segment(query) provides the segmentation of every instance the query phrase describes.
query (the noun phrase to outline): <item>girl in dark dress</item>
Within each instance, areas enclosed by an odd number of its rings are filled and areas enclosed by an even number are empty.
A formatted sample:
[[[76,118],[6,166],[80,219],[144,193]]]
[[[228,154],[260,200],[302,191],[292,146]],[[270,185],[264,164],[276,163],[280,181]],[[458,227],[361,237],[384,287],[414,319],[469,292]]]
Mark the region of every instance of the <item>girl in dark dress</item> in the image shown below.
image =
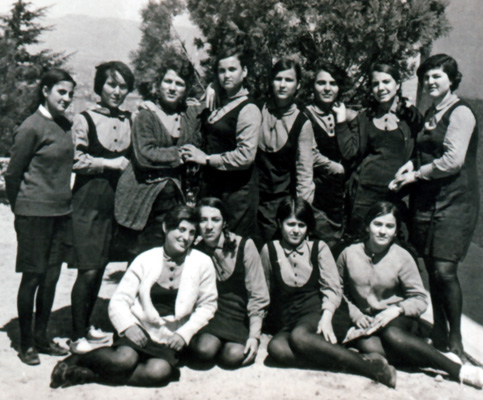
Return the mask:
[[[387,358],[391,364],[416,367],[429,367],[447,372],[450,378],[479,388],[483,387],[483,369],[467,364],[462,365],[451,360],[431,346],[422,338],[417,336],[420,315],[427,309],[427,297],[419,271],[414,259],[406,250],[394,242],[401,226],[401,219],[398,209],[390,202],[378,202],[367,212],[365,223],[366,232],[365,239],[346,248],[341,254],[337,262],[340,274],[343,278],[345,297],[349,305],[350,314],[353,324],[362,331],[363,335],[350,343],[364,353],[375,352]]]
[[[206,109],[201,116],[201,129],[204,143],[201,148],[191,145],[185,145],[182,149],[183,159],[204,166],[203,176],[205,183],[204,192],[205,196],[216,197],[222,200],[228,211],[227,222],[230,231],[243,237],[251,236],[255,233],[256,223],[256,213],[258,202],[258,181],[254,164],[257,148],[261,118],[259,109],[253,102],[248,91],[244,85],[244,80],[248,73],[247,60],[240,47],[232,47],[219,53],[215,65],[215,74],[218,78],[218,84],[221,89],[221,106],[213,111]]]
[[[414,139],[421,125],[420,114],[414,106],[408,107],[405,99],[401,98],[400,93],[401,80],[399,70],[394,66],[387,64],[376,64],[371,68],[370,80],[373,102],[366,110],[360,113],[350,125],[350,130],[346,128],[347,119],[345,107],[342,103],[337,107],[333,108],[337,119],[336,134],[339,138],[340,151],[346,160],[352,160],[358,164],[357,169],[351,178],[351,210],[349,210],[349,219],[348,230],[350,234],[356,233],[362,226],[365,214],[375,201],[390,200],[403,208],[402,198],[404,193],[396,193],[390,190],[388,186],[398,169],[408,161],[412,154],[414,143]]]
[[[76,116],[73,126],[73,136],[75,151],[73,171],[77,173],[73,191],[73,216],[74,262],[69,266],[78,269],[77,278],[71,293],[73,330],[70,346],[72,352],[80,353],[92,350],[92,343],[107,341],[108,337],[101,331],[88,325],[100,288],[105,268],[110,259],[109,254],[115,229],[114,212],[114,197],[119,177],[128,164],[127,157],[131,142],[131,130],[130,113],[119,109],[127,95],[133,89],[134,75],[123,62],[115,61],[102,64],[97,67],[94,82],[94,90],[101,98],[97,107]]]
[[[306,237],[315,224],[313,213],[309,204],[302,199],[286,199],[281,203],[277,212],[277,220],[280,227],[282,239],[268,243],[263,247],[261,255],[271,295],[271,303],[268,320],[274,335],[268,345],[268,352],[272,359],[281,364],[293,366],[346,371],[368,377],[391,387],[396,386],[396,372],[383,357],[377,354],[362,357],[358,354],[338,345],[344,338],[350,323],[345,306],[340,307],[342,296],[340,279],[335,262],[327,245],[321,241],[308,241]]]
[[[73,158],[72,138],[70,134],[71,124],[65,117],[65,112],[73,98],[75,82],[67,72],[57,69],[51,69],[42,76],[39,86],[39,100],[38,109],[22,123],[15,135],[9,165],[5,176],[7,196],[14,214],[18,245],[17,250],[16,271],[22,273],[17,299],[18,315],[20,327],[20,348],[19,357],[26,365],[40,365],[39,352],[52,355],[64,355],[68,352],[47,337],[47,327],[54,299],[56,286],[60,274],[62,261],[66,261],[71,244],[71,194],[70,183]],[[35,326],[33,319],[34,305],[35,303]]]
[[[477,163],[478,133],[475,115],[469,106],[455,94],[462,77],[455,60],[448,55],[440,54],[428,58],[418,69],[419,82],[432,99],[433,104],[426,114],[424,128],[417,136],[415,161],[411,161],[397,172],[394,183],[397,189],[413,182],[410,206],[412,216],[410,240],[424,259],[430,280],[430,288],[434,317],[434,324],[431,338],[436,347],[444,351],[449,350],[464,358],[461,330],[462,294],[457,275],[457,266],[466,254],[476,225],[479,207],[479,186],[477,172]]]
[[[166,239],[163,247],[154,248],[141,254],[133,261],[120,282],[109,304],[109,315],[117,334],[111,347],[103,347],[84,354],[75,354],[58,363],[53,370],[51,378],[51,387],[56,388],[91,382],[120,385],[145,386],[161,386],[179,377],[178,363],[179,352],[189,344],[191,339],[214,315],[216,308],[216,275],[211,259],[206,255],[190,248],[196,236],[198,217],[194,209],[184,206],[178,206],[167,214],[163,226]],[[154,306],[154,319],[151,311]],[[146,304],[146,295],[150,298]]]
[[[347,79],[346,73],[335,65],[319,59],[316,65],[316,71],[313,85],[314,103],[306,107],[308,116],[312,123],[317,150],[314,156],[314,177],[315,191],[312,205],[314,212],[316,223],[313,235],[319,239],[324,240],[333,251],[343,235],[345,218],[346,186],[347,179],[350,175],[349,164],[344,160],[340,148],[339,141],[343,135],[336,133],[336,116],[333,110],[334,105],[337,107]],[[356,116],[356,112],[347,109],[347,120],[352,121]],[[337,130],[348,129],[347,124],[340,124]]]
[[[193,338],[190,347],[196,357],[203,361],[218,360],[220,364],[226,367],[234,368],[254,362],[260,341],[262,322],[269,303],[268,291],[259,254],[253,241],[248,238],[243,238],[230,232],[226,228],[226,211],[222,202],[215,198],[203,198],[199,204],[200,230],[202,241],[197,244],[196,248],[211,256],[217,272],[218,308],[214,318]]]
[[[279,203],[288,197],[298,196],[312,203],[314,191],[313,176],[313,134],[312,125],[305,114],[294,101],[297,91],[300,87],[302,72],[299,63],[291,59],[283,58],[272,67],[271,76],[271,91],[270,100],[262,107],[262,122],[256,164],[259,175],[259,182],[260,200],[258,208],[257,221],[258,227],[257,238],[259,246],[273,239],[277,229],[275,217]]]

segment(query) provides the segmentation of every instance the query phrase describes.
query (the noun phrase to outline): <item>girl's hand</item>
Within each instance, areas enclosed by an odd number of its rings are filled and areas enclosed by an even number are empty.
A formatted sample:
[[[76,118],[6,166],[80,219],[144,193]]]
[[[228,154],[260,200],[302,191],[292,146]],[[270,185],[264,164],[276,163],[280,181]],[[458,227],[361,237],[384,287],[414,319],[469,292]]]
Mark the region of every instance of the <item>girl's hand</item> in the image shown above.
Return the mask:
[[[205,104],[207,108],[212,112],[215,108],[216,110],[218,96],[217,92],[216,87],[214,84],[210,83],[206,88],[204,98],[205,96]]]
[[[193,162],[200,165],[206,165],[206,160],[207,156],[204,152],[193,145],[189,144],[185,145],[180,148],[180,155],[184,162]]]
[[[397,178],[393,180],[389,183],[388,188],[393,191],[398,191],[404,186],[411,183],[415,182],[417,179],[416,173],[415,171],[411,171],[404,174],[399,178]]]
[[[331,311],[325,310],[322,315],[321,319],[318,324],[317,330],[316,334],[322,334],[326,341],[333,344],[337,344],[337,339],[333,330],[332,321],[332,317],[333,313]]]
[[[104,168],[115,170],[119,170],[121,171],[125,170],[129,163],[129,160],[126,158],[121,156],[113,159],[105,159],[103,160],[103,164]]]
[[[373,322],[373,317],[368,316],[368,315],[363,314],[355,321],[354,322],[355,326],[360,329],[366,329],[370,327]]]
[[[391,306],[385,310],[380,312],[375,316],[372,324],[368,333],[369,334],[375,332],[379,329],[385,327],[387,324],[401,315],[402,311],[401,307],[397,306]]]
[[[167,346],[172,349],[176,351],[180,351],[181,350],[186,346],[186,342],[184,340],[179,334],[175,333],[168,339],[168,341]]]
[[[345,106],[344,103],[340,102],[334,102],[332,109],[336,117],[336,122],[339,123],[345,122],[347,118],[347,111]]]
[[[129,327],[124,333],[127,338],[131,341],[137,345],[141,347],[145,347],[148,341],[148,339],[146,335],[141,328],[137,325],[132,325],[134,326]]]
[[[242,363],[242,365],[247,365],[251,363],[255,358],[257,354],[259,343],[258,339],[254,338],[248,338],[244,350],[245,358]]]
[[[401,179],[404,174],[415,171],[414,170],[414,165],[412,161],[410,159],[408,162],[399,168],[395,175],[395,180],[397,180]]]

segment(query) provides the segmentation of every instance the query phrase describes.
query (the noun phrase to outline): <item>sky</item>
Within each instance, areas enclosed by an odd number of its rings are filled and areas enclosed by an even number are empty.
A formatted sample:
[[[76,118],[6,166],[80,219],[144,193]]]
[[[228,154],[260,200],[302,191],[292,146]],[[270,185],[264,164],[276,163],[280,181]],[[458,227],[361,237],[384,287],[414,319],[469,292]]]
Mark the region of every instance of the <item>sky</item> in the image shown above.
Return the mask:
[[[140,12],[141,9],[149,0],[56,0],[29,0],[36,7],[40,7],[51,6],[47,13],[47,16],[53,18],[61,17],[68,14],[81,14],[94,17],[107,18],[118,18],[141,21]],[[7,14],[15,0],[0,0],[0,14]]]

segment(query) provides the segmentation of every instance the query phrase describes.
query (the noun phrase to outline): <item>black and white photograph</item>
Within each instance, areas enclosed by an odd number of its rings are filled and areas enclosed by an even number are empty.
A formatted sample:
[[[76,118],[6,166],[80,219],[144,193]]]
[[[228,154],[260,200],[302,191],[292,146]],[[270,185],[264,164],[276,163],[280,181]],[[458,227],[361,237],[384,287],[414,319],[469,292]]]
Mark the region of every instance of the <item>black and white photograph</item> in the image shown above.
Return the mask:
[[[475,0],[4,0],[0,4],[0,269],[0,399],[138,399],[216,400],[287,399],[475,400],[483,397],[483,140],[478,136],[483,129],[483,6]]]

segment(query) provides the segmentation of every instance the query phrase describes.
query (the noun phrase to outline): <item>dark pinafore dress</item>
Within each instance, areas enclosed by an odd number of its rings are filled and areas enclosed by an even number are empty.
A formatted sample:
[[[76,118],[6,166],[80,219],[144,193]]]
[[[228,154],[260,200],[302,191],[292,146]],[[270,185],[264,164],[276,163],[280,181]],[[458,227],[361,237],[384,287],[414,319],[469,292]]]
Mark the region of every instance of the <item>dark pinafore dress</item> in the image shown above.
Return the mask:
[[[479,187],[477,167],[478,131],[476,125],[469,143],[463,166],[459,172],[447,177],[425,181],[417,181],[411,196],[410,206],[412,214],[410,241],[414,244],[421,256],[429,256],[455,262],[461,261],[465,256],[469,247],[478,218],[479,204]],[[434,129],[430,130],[426,129],[419,133],[416,144],[416,168],[433,162],[444,154],[444,141],[452,112],[459,106],[466,106],[471,109],[466,102],[459,100],[445,113]]]
[[[314,233],[316,237],[326,242],[331,248],[332,242],[341,238],[343,233],[346,178],[346,174],[327,174],[323,167],[319,166],[314,168],[314,180],[315,188],[314,199],[312,205],[316,219],[316,227]],[[330,160],[337,163],[344,164],[343,158],[335,135],[330,136],[316,121],[312,121],[313,130],[316,143],[319,152]]]
[[[200,333],[208,333],[228,342],[239,343],[245,345],[249,334],[249,322],[247,312],[248,294],[246,289],[245,280],[244,251],[247,238],[243,238],[240,242],[236,259],[234,271],[230,277],[224,281],[217,280],[218,301],[218,307],[214,317],[207,326],[202,329]]]
[[[110,259],[110,251],[113,234],[115,228],[114,211],[114,196],[121,171],[105,169],[104,171],[94,174],[77,174],[73,190],[73,215],[74,263],[68,266],[80,269],[99,269],[104,268]],[[118,152],[106,149],[99,141],[95,124],[87,111],[82,113],[88,124],[88,137],[89,145],[85,152],[95,157],[110,159],[125,156],[129,152],[130,147]]]
[[[119,337],[116,333],[114,341],[113,347],[126,346],[130,347],[134,349],[145,357],[162,359],[168,362],[172,367],[176,367],[179,361],[179,353],[165,345],[152,341],[148,333],[143,330],[148,339],[148,342],[143,348],[131,341],[125,336]],[[178,289],[168,289],[161,286],[157,283],[152,286],[150,294],[153,305],[161,317],[175,314],[175,305],[178,292]]]
[[[267,319],[271,332],[290,331],[298,324],[306,322],[317,325],[321,316],[321,296],[319,280],[318,255],[319,241],[314,241],[310,257],[311,263],[313,267],[312,272],[308,280],[303,286],[297,287],[288,286],[283,280],[276,250],[273,242],[268,242],[269,257],[272,268],[273,286],[273,290],[271,290],[271,299],[269,313]]]
[[[230,231],[244,237],[253,235],[256,227],[256,213],[258,201],[258,182],[255,168],[253,164],[246,169],[223,171],[218,170],[209,166],[205,168],[204,173],[205,184],[202,192],[205,196],[216,197],[222,200],[228,212],[227,224]],[[208,123],[209,110],[205,110],[201,115],[201,129],[203,134],[204,150],[207,155],[218,154],[235,150],[237,146],[236,131],[238,116],[242,108],[248,104],[254,103],[251,99],[247,99],[238,105],[219,120],[213,123]]]
[[[301,130],[307,120],[307,116],[302,112],[299,113],[295,120],[289,133],[287,141],[282,148],[275,152],[268,152],[258,148],[256,160],[256,164],[259,176],[259,201],[257,218],[258,226],[257,238],[260,244],[273,240],[278,228],[276,221],[276,213],[279,205],[285,198],[296,195],[296,165],[298,149],[298,142]]]
[[[404,121],[394,130],[388,131],[377,128],[372,120],[366,120],[366,126],[361,128],[367,130],[367,141],[365,154],[358,169],[358,182],[354,197],[352,210],[350,216],[350,231],[354,233],[361,229],[367,211],[378,201],[389,201],[398,205],[404,215],[406,207],[402,200],[405,191],[396,192],[389,190],[388,186],[400,167],[410,159],[413,147],[413,142],[410,129]]]

